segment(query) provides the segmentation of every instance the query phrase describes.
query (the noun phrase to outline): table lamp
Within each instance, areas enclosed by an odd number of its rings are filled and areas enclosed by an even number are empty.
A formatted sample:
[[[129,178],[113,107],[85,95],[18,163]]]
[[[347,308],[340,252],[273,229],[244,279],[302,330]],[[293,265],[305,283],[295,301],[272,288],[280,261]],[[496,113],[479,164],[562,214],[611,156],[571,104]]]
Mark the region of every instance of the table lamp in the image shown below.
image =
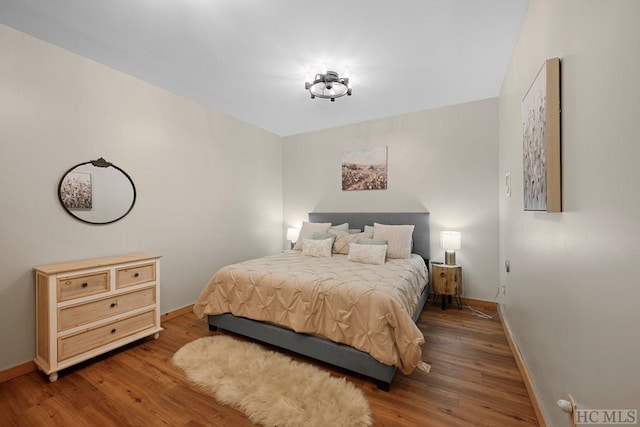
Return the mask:
[[[294,245],[298,238],[300,231],[300,229],[292,227],[287,228],[286,240],[287,240],[291,242],[291,249],[293,249]]]
[[[440,245],[445,251],[445,265],[456,265],[455,254],[455,250],[460,249],[461,245],[461,233],[454,231],[442,231],[440,234]]]

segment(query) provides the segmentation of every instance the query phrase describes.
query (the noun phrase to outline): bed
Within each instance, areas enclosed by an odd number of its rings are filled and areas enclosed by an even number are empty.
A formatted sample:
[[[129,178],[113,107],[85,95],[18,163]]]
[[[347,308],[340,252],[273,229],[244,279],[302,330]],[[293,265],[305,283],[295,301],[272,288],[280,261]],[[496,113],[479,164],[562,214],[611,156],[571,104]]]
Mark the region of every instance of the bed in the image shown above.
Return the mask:
[[[422,362],[420,346],[425,339],[415,324],[426,302],[428,294],[429,216],[428,212],[410,213],[325,213],[309,212],[309,223],[349,224],[349,228],[363,230],[374,223],[390,225],[412,225],[412,256],[407,259],[388,259],[384,266],[367,266],[347,260],[348,255],[335,254],[330,258],[307,257],[298,251],[293,251],[227,266],[217,272],[202,292],[194,307],[194,312],[200,317],[207,316],[210,330],[224,330],[297,353],[371,378],[380,389],[388,391],[397,369],[409,374],[415,368],[428,370],[428,366]],[[338,305],[346,298],[334,296],[325,289],[332,287],[344,293],[347,285],[351,306],[347,311]],[[408,297],[399,293],[393,280],[409,283]],[[288,305],[304,306],[306,313],[302,316]],[[379,316],[372,306],[381,307],[386,316]],[[268,291],[255,286],[271,286],[275,291]],[[388,291],[393,295],[389,300],[381,295]],[[375,290],[362,290],[365,283]],[[311,282],[315,284],[313,288],[306,286]],[[328,310],[329,314],[317,314]]]

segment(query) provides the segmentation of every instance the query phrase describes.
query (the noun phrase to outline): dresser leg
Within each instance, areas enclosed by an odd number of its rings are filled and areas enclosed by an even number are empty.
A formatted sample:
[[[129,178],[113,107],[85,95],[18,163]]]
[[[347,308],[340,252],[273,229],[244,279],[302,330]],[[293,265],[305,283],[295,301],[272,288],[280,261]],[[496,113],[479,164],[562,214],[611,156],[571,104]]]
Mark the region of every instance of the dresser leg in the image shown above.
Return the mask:
[[[441,310],[446,310],[447,297],[445,295],[441,295]]]
[[[157,339],[155,340],[159,339],[159,332],[156,332],[153,337],[155,338],[153,339]]]
[[[54,382],[56,382],[58,378],[58,373],[56,372],[54,372],[49,375],[49,381],[53,383]]]

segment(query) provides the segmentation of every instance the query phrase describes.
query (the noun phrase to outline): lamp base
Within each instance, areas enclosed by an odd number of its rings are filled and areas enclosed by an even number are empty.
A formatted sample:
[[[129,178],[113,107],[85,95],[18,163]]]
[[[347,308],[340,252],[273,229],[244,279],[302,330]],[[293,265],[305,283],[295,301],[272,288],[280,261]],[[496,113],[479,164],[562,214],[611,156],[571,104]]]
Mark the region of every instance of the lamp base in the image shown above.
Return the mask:
[[[445,264],[448,265],[455,265],[456,263],[455,255],[455,251],[453,250],[446,250],[445,253]]]

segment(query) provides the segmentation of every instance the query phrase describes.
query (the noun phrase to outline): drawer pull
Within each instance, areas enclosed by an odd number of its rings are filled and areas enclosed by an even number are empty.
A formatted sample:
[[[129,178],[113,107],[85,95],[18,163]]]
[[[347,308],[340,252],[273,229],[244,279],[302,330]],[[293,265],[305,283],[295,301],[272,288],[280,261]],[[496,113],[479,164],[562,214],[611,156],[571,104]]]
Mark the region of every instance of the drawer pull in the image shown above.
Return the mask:
[[[135,278],[139,277],[139,273],[136,273],[132,276],[135,277],[137,277]]]
[[[440,275],[440,277],[445,277],[445,273],[443,272],[441,272]]]
[[[85,282],[81,284],[82,288],[85,288],[89,285],[87,284],[89,283]]]
[[[117,331],[116,330],[114,327],[111,331],[111,334],[113,334]]]
[[[113,308],[117,306],[117,304],[118,303],[114,302],[110,304],[110,307]]]

